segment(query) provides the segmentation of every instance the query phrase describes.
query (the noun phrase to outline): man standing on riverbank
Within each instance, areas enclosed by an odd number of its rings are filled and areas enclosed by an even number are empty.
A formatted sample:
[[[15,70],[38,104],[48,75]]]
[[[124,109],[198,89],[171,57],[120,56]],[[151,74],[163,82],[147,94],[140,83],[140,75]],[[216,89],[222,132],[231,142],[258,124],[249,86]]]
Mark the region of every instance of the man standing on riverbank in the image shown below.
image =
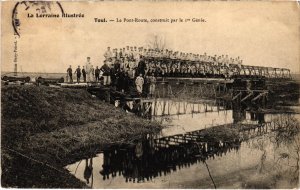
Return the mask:
[[[79,65],[75,72],[76,75],[77,73],[77,82],[79,85],[80,81],[81,75],[81,70]]]
[[[110,84],[110,69],[108,65],[107,66],[107,62],[105,59],[104,64],[101,68],[100,71],[101,69],[103,73],[104,85],[105,86],[106,86]]]
[[[92,76],[91,72],[91,68],[92,66],[90,61],[90,57],[87,57],[86,70],[87,78],[87,82],[91,82],[91,74]]]
[[[100,78],[99,79],[100,73],[100,68],[99,70],[98,66],[96,66],[95,73],[95,78],[96,82],[99,82]]]
[[[72,75],[72,71],[71,64],[67,70],[67,77],[69,78],[69,82],[72,83],[73,83]]]
[[[90,70],[89,75],[90,79],[89,79],[92,83],[94,80],[94,71],[95,71],[93,66],[92,64]]]
[[[82,73],[84,81],[85,84],[86,82],[86,71],[84,66],[83,65]]]

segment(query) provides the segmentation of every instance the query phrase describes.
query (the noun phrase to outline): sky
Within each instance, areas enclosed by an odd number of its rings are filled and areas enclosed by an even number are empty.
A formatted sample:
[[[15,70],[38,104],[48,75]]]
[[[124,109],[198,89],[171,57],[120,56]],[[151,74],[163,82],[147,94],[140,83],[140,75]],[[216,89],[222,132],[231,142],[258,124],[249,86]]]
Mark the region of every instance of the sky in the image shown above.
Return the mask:
[[[289,68],[294,73],[300,71],[300,30],[300,19],[299,8],[296,2],[216,2],[212,1],[198,2],[119,2],[60,2],[66,13],[83,13],[85,18],[28,18],[28,13],[35,14],[39,5],[33,6],[26,11],[24,5],[18,6],[18,17],[20,21],[20,38],[14,35],[12,24],[12,11],[16,2],[7,1],[2,3],[2,26],[2,36],[1,71],[13,71],[14,65],[14,55],[15,41],[17,41],[17,51],[18,57],[17,62],[19,71],[26,72],[36,72],[59,73],[66,72],[67,67],[71,64],[74,68],[80,65],[84,65],[87,57],[91,57],[91,61],[94,66],[101,66],[104,59],[103,55],[107,47],[118,48],[128,46],[145,46],[152,36],[157,35],[165,39],[167,48],[179,51],[203,54],[205,52],[210,55],[227,55],[234,57],[240,56],[243,60],[245,65],[251,65]],[[118,23],[114,22],[96,23],[93,18],[119,19],[130,18],[144,18],[148,19],[161,18],[187,19],[202,18],[207,22],[147,23]],[[56,3],[51,3],[51,13],[61,13]]]

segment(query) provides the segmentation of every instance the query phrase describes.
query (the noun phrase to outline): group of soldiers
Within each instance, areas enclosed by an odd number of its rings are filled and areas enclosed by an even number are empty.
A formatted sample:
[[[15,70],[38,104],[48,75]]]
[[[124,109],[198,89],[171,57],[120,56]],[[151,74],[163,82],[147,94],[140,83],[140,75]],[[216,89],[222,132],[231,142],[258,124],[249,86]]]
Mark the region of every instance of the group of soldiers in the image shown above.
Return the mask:
[[[90,61],[90,57],[87,57],[87,61],[85,65],[81,68],[79,65],[77,69],[76,68],[74,74],[76,74],[77,82],[78,83],[82,82],[81,81],[81,75],[83,78],[83,82],[92,82],[96,81],[96,82],[100,81],[100,70],[97,65],[96,68],[94,68]],[[69,83],[73,83],[73,72],[71,64],[67,70],[67,80]]]
[[[126,72],[134,78],[140,73],[144,76],[146,75],[150,76],[154,73],[155,76],[168,77],[221,77],[226,78],[232,75],[240,72],[243,61],[240,57],[233,58],[226,55],[216,56],[218,55],[211,56],[204,53],[203,55],[169,50],[149,49],[142,47],[131,47],[127,46],[126,48],[112,49],[108,47],[104,55],[106,64]]]
[[[216,56],[218,55],[211,56],[206,54],[208,53],[204,53],[203,55],[191,53],[187,53],[176,51],[165,49],[164,50],[147,48],[141,47],[132,47],[126,46],[126,48],[120,48],[119,50],[116,48],[111,50],[111,49],[112,48],[108,47],[104,55],[107,61],[110,57],[111,58],[115,60],[121,60],[126,61],[125,59],[127,58],[127,61],[133,60],[139,61],[142,57],[163,58],[175,59],[180,60],[191,61],[210,62],[222,64],[242,64],[243,61],[239,57],[235,58],[230,57],[227,55]]]
[[[166,77],[221,77],[225,78],[238,71],[241,66],[243,61],[239,57],[235,58],[229,58],[228,55],[215,56],[210,56],[205,53],[203,55],[174,51],[166,49],[165,50],[153,49],[141,47],[131,47],[127,46],[126,48],[112,49],[109,46],[104,54],[104,64],[100,67],[96,66],[96,69],[92,66],[90,57],[88,57],[84,67],[78,66],[74,73],[76,76],[78,84],[83,76],[83,82],[99,82],[103,80],[103,85],[112,85],[121,91],[128,91],[129,86],[135,86],[138,93],[140,94],[144,91],[143,87],[146,82],[149,84],[148,87],[149,94],[153,94],[155,89],[156,77],[162,77],[163,79]],[[67,70],[67,80],[72,83],[73,81],[72,76],[73,72],[71,66]],[[229,65],[235,65],[234,69],[228,70]]]
[[[103,65],[100,67],[96,66],[96,69],[92,66],[90,57],[87,57],[86,65],[82,67],[78,66],[74,73],[71,64],[67,70],[67,82],[73,83],[73,74],[77,75],[76,76],[76,82],[78,83],[82,82],[82,77],[84,83],[89,82],[99,82],[103,80],[103,85],[106,86],[112,85],[112,86],[116,87],[116,90],[124,92],[129,92],[131,86],[135,86],[136,90],[139,95],[142,95],[142,93],[146,93],[151,97],[154,93],[156,82],[156,78],[153,73],[151,76],[146,77],[141,73],[136,75],[131,72],[127,72],[116,63],[110,63],[111,59],[105,60]],[[148,89],[145,89],[145,85],[146,87]]]

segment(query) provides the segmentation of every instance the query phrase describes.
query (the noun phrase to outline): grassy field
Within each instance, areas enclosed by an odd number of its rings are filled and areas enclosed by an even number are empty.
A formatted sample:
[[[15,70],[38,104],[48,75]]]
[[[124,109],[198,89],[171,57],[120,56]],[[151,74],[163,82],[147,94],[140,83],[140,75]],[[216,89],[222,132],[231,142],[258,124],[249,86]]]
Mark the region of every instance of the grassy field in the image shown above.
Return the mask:
[[[113,143],[129,141],[133,140],[143,134],[156,132],[160,130],[161,126],[159,124],[142,119],[130,114],[92,97],[86,90],[78,90],[30,86],[3,86],[1,99],[2,103],[1,112],[1,117],[2,177],[2,186],[7,187],[63,187],[67,188],[80,187],[85,186],[67,173],[61,167],[82,157],[82,155],[90,155],[96,153],[99,148]]]

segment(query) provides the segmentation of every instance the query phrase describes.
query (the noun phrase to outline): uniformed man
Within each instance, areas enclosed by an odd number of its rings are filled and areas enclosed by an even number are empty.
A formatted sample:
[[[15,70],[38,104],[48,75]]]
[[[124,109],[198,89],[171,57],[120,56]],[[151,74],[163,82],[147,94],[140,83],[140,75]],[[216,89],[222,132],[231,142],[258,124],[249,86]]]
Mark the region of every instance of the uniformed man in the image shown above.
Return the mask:
[[[152,49],[149,48],[148,51],[147,55],[149,56],[147,57],[153,57],[153,54]]]
[[[136,78],[135,82],[137,91],[139,95],[141,95],[143,90],[144,80],[142,76],[142,74],[141,74]]]
[[[219,56],[218,60],[218,64],[219,66],[223,66],[223,62],[224,58],[221,56]]]
[[[122,59],[123,57],[123,53],[122,48],[120,48],[117,58],[118,59]]]
[[[135,46],[135,48],[133,56],[134,61],[135,59],[136,65],[139,63],[140,59],[140,54],[137,50]]]
[[[142,74],[144,76],[145,75],[146,65],[145,61],[143,60],[142,60],[138,62],[137,68],[137,72],[138,74]]]
[[[142,54],[143,57],[147,57],[147,49],[145,48]]]
[[[69,82],[72,83],[73,83],[72,75],[72,71],[71,64],[67,70],[67,77],[69,78]]]
[[[207,62],[208,61],[208,57],[206,53],[206,51],[203,56],[203,62]]]
[[[163,82],[165,79],[167,71],[167,67],[166,63],[163,62],[160,64],[161,74],[163,78]]]
[[[135,61],[134,60],[130,60],[129,63],[130,74],[132,74],[131,77],[134,78],[135,78],[135,76],[137,65]]]
[[[80,81],[81,75],[81,70],[79,65],[77,69],[76,69],[74,74],[77,74],[77,82],[79,85]]]
[[[96,82],[99,82],[100,78],[99,79],[100,73],[100,68],[99,70],[98,66],[96,66],[95,73],[95,78]]]
[[[229,63],[229,59],[227,54],[224,59],[224,63],[227,67]]]
[[[152,74],[149,78],[150,85],[149,94],[151,98],[153,96],[155,92],[156,82],[156,78],[153,72]]]
[[[213,63],[213,59],[212,56],[208,56],[208,61],[211,65]]]
[[[106,60],[105,59],[104,64],[101,68],[100,70],[103,72],[104,84],[105,86],[110,84],[110,67],[108,65]]]
[[[84,66],[83,65],[82,73],[85,84],[86,82],[86,71]]]
[[[117,60],[113,66],[113,67],[117,73],[118,72],[119,72],[121,68],[121,64],[119,60]]]
[[[134,54],[134,50],[132,46],[131,48],[130,46],[129,56],[132,60]]]
[[[122,65],[121,63],[121,68],[125,69],[124,70],[124,71],[128,71],[129,67],[129,62],[128,57],[125,57],[123,63]]]
[[[163,54],[164,59],[165,58],[169,58],[169,54],[168,49],[165,49],[164,53]]]
[[[222,67],[225,63],[225,56],[223,55],[221,55],[221,60],[220,58],[222,65]]]
[[[193,60],[193,54],[191,53],[189,53],[187,59],[191,61]]]
[[[107,46],[107,50],[104,54],[104,56],[106,60],[112,57],[113,56],[111,51],[109,46],[108,48]]]
[[[199,61],[203,63],[204,61],[204,57],[205,56],[201,55],[200,54]]]
[[[108,58],[110,59],[106,60],[106,63],[111,69],[113,65],[112,58]]]
[[[129,57],[130,51],[129,46],[126,46],[126,50],[124,51],[125,57]]]
[[[196,62],[200,61],[200,59],[199,54],[196,54],[195,61],[198,61]]]
[[[117,58],[117,53],[118,55],[117,50],[118,49],[113,49],[112,53],[112,57],[111,58],[113,62],[114,63]]]
[[[86,69],[87,77],[87,82],[91,82],[91,77],[92,79],[91,74],[92,76],[91,70],[92,64],[91,66],[90,57],[87,57]]]
[[[92,64],[91,66],[89,75],[91,83],[93,80],[94,82],[94,72],[95,70]]]

